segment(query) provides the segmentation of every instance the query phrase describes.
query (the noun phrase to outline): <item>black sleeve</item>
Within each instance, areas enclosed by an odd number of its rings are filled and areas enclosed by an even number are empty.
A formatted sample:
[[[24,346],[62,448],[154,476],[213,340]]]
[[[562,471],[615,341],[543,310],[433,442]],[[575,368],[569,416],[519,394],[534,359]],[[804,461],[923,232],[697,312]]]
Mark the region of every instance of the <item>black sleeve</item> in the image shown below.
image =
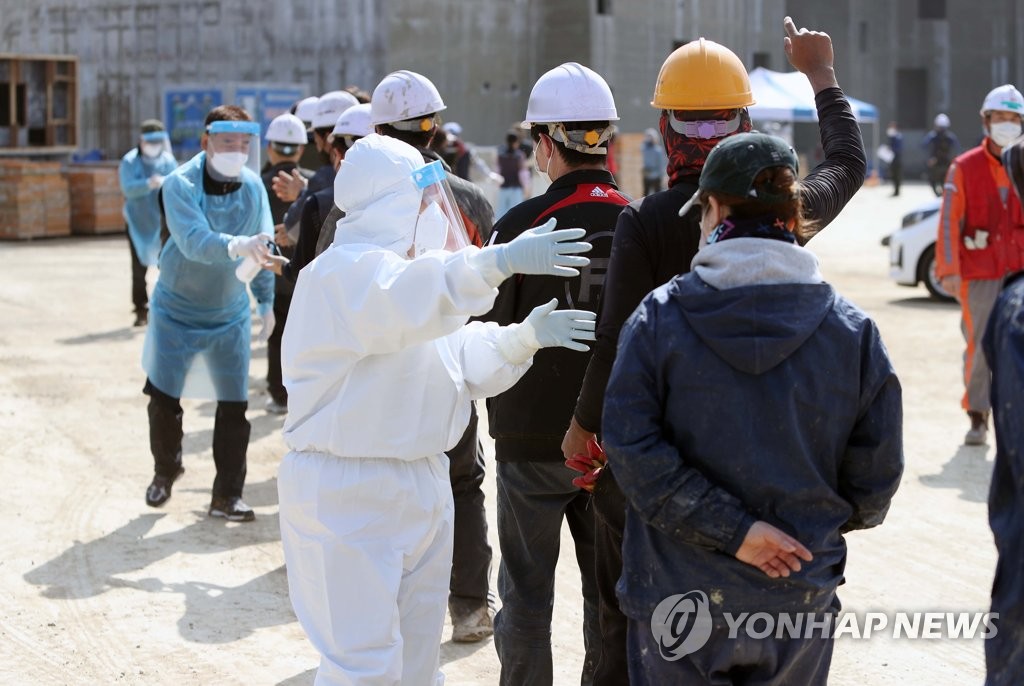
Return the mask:
[[[817,223],[815,233],[831,223],[862,185],[866,171],[866,157],[859,126],[850,106],[841,89],[836,86],[818,92],[815,97],[818,115],[821,140],[825,158],[802,182],[804,211],[805,216]]]
[[[649,292],[661,284],[655,282],[654,274],[658,273],[643,235],[635,204],[623,209],[618,218],[602,295],[596,341],[592,347],[593,353],[586,372],[574,415],[578,424],[586,431],[600,433],[605,390],[615,360],[620,330],[622,326]]]
[[[315,195],[308,195],[303,203],[301,211],[300,228],[299,236],[294,248],[294,254],[291,260],[282,270],[282,275],[294,284],[301,269],[314,259],[316,247],[322,223],[317,202]]]
[[[486,314],[475,319],[482,321],[494,322],[502,326],[506,326],[515,322],[516,303],[518,296],[518,287],[522,276],[514,273],[510,278],[504,280],[500,286],[498,295],[491,310]],[[507,243],[517,236],[521,232],[512,229],[512,225],[507,216],[503,219],[496,223],[493,228],[493,244]]]

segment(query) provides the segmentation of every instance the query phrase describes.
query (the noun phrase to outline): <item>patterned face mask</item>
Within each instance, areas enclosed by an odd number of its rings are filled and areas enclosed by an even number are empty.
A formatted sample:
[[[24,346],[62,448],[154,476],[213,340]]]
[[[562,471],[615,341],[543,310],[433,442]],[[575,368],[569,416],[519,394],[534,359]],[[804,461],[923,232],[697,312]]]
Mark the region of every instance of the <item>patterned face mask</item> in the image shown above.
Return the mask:
[[[663,138],[668,159],[667,172],[669,178],[668,185],[672,187],[686,177],[698,177],[707,157],[711,150],[723,137],[734,133],[749,132],[752,128],[749,116],[746,109],[734,110],[702,111],[675,111],[675,121],[671,123],[669,110],[663,110],[659,120],[659,129]],[[699,114],[699,120],[684,121],[683,117],[691,117]],[[738,125],[733,121],[738,117]]]

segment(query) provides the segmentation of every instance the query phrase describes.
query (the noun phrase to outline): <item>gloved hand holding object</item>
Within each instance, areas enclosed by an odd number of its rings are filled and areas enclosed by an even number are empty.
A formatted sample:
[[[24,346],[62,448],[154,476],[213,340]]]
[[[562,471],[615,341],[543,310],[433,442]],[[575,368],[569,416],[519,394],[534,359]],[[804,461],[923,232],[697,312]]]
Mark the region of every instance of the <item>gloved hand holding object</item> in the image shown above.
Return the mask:
[[[579,276],[579,271],[574,267],[583,267],[589,264],[589,259],[578,255],[591,249],[591,244],[586,242],[569,242],[587,235],[584,228],[572,228],[555,231],[556,219],[552,218],[543,225],[527,230],[508,243],[487,246],[469,258],[483,275],[501,275],[486,277],[493,287],[513,274],[550,275],[568,277]]]
[[[257,336],[257,341],[261,343],[267,342],[275,327],[276,323],[276,318],[273,311],[273,307],[271,303],[259,303],[257,313],[263,323]]]
[[[258,234],[254,236],[235,236],[229,242],[227,248],[229,257],[233,260],[239,258],[250,257],[258,262],[262,264],[270,253],[269,245],[267,244],[268,236],[263,234]]]
[[[566,466],[582,474],[582,476],[574,478],[572,483],[578,487],[589,492],[593,492],[597,480],[607,462],[606,454],[598,442],[590,438],[587,443],[588,455],[577,453],[565,461]]]
[[[147,183],[148,187],[152,190],[160,188],[164,180],[164,176],[159,174],[153,174],[148,178]]]
[[[595,341],[596,314],[585,310],[556,310],[557,300],[553,299],[546,304],[536,307],[523,322],[506,326],[497,340],[497,345],[505,357],[514,364],[521,364],[531,357],[537,350],[547,347],[562,347],[582,352],[588,351],[590,347],[580,341]]]

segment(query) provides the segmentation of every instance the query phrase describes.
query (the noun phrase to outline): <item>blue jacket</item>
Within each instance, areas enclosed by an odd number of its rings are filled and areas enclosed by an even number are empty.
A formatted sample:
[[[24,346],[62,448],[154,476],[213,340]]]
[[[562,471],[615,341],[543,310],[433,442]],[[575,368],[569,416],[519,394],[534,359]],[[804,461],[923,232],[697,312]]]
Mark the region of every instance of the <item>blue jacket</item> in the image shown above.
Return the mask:
[[[902,391],[873,321],[825,283],[787,283],[714,289],[696,273],[679,276],[647,296],[624,326],[604,405],[603,437],[612,470],[629,501],[623,551],[624,567],[618,590],[623,611],[635,619],[647,619],[660,601],[670,595],[701,589],[711,598],[713,618],[724,612],[823,611],[836,604],[835,589],[842,581],[847,551],[842,532],[875,526],[883,520],[902,473]],[[733,557],[751,524],[762,519],[794,536],[813,553],[815,559],[787,579],[773,579]]]
[[[989,520],[999,556],[992,591],[992,612],[999,612],[998,634],[985,642],[989,686],[1018,684],[1024,671],[1024,578],[1020,573],[1024,566],[1024,426],[1021,422],[1021,409],[1024,405],[1024,275],[1019,275],[1009,283],[992,310],[983,340],[983,349],[992,372],[991,398],[997,447],[989,497]]]

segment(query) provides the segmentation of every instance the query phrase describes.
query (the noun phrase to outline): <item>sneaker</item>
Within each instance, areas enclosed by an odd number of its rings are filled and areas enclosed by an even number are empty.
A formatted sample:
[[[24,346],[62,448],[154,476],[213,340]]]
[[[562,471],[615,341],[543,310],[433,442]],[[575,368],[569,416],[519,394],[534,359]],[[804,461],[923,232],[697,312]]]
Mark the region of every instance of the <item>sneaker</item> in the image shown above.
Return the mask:
[[[460,643],[469,643],[478,642],[493,635],[493,619],[489,608],[485,605],[480,606],[466,614],[452,615],[453,628],[452,641]]]
[[[286,403],[281,403],[273,398],[268,398],[265,407],[266,412],[276,415],[280,415],[287,414],[288,409]]]
[[[254,521],[255,517],[254,511],[242,501],[241,497],[233,497],[227,498],[213,497],[208,512],[209,516],[225,518],[230,521],[243,522],[249,522]]]
[[[148,323],[148,310],[144,309],[136,310],[136,317],[133,326],[138,327],[146,326]]]
[[[152,507],[158,507],[163,505],[170,497],[173,483],[185,472],[184,467],[179,467],[177,472],[172,476],[155,475],[152,481],[148,487],[145,496],[146,504]]]
[[[987,413],[972,411],[968,411],[971,422],[971,428],[965,433],[964,444],[970,446],[979,446],[987,444]]]

